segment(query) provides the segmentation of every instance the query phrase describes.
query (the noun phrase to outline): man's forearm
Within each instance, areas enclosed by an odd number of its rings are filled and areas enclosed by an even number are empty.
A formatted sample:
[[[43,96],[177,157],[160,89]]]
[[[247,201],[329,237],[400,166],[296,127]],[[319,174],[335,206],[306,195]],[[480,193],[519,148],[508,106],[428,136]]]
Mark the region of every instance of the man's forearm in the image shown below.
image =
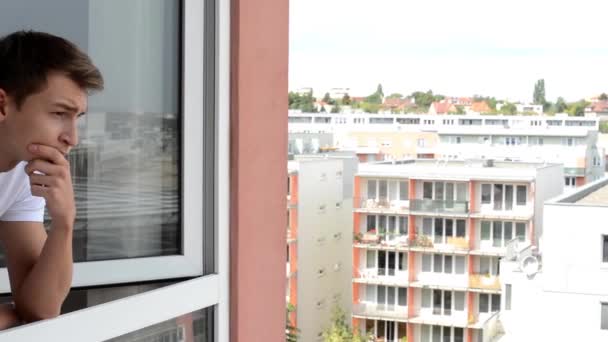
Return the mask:
[[[72,245],[73,225],[59,222],[53,222],[46,241],[37,262],[31,269],[21,285],[18,294],[19,298],[15,298],[15,304],[18,313],[25,322],[55,317],[60,313],[60,308],[70,289],[72,280],[73,266]]]

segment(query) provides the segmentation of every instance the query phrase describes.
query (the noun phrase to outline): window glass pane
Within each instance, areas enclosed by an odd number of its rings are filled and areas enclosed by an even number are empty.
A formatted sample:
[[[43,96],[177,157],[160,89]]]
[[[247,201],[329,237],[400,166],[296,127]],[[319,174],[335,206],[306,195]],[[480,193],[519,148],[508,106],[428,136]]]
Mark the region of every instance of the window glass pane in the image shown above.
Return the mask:
[[[501,184],[494,184],[494,210],[502,210],[503,208],[503,199],[502,201],[503,195],[502,191],[503,185]]]
[[[366,216],[367,222],[367,231],[371,231],[376,229],[376,216],[374,215],[368,215]]]
[[[452,272],[453,261],[453,257],[451,255],[447,255],[445,256],[444,257],[444,273],[446,273],[451,274]]]
[[[480,257],[479,262],[480,272],[478,273],[483,274],[490,274],[490,261],[488,257]]]
[[[377,184],[376,180],[368,180],[367,183],[367,190],[368,198],[376,199],[376,192]]]
[[[454,294],[454,309],[457,311],[464,311],[465,305],[465,293],[461,291],[455,291]]]
[[[459,237],[465,237],[466,235],[466,221],[464,220],[457,220],[456,223],[457,223],[456,232],[456,236]]]
[[[463,183],[457,183],[456,186],[456,200],[459,201],[463,201],[467,200],[468,194],[467,188],[467,184]]]
[[[446,201],[453,201],[454,199],[454,184],[452,183],[446,183],[446,198],[445,196]]]
[[[403,306],[407,306],[407,288],[398,288],[398,305]]]
[[[395,252],[388,252],[388,273],[389,275],[393,275],[395,274],[396,262],[395,258],[396,254]]]
[[[432,328],[428,325],[422,325],[421,328],[421,342],[430,342],[430,328]]]
[[[506,297],[505,299],[506,301],[505,306],[505,310],[511,310],[511,303],[512,289],[512,285],[510,284],[506,284],[505,287],[505,293]]]
[[[432,229],[433,221],[431,218],[424,218],[423,221],[423,235],[430,237],[434,234],[432,234]]]
[[[525,223],[516,223],[516,235],[519,241],[525,241],[526,237],[526,227]]]
[[[492,303],[491,308],[492,306],[492,312],[496,312],[500,310],[500,295],[494,294],[492,294],[491,299]]]
[[[489,298],[488,294],[479,294],[479,311],[483,313],[485,313],[489,312]]]
[[[506,246],[507,242],[508,242],[513,239],[513,228],[512,230],[513,223],[511,222],[504,222],[504,227],[503,231],[504,235],[504,243]]]
[[[444,242],[443,235],[443,219],[439,218],[434,220],[435,227],[434,228],[434,242],[437,243],[442,243]]]
[[[443,342],[451,342],[451,328],[446,326],[444,326],[443,328],[442,326],[443,334]]]
[[[522,185],[523,186],[517,186],[517,205],[526,205],[527,198],[527,187]]]
[[[106,342],[132,342],[136,341],[165,342],[192,341],[200,342],[213,341],[213,307],[193,312],[161,323],[150,326],[143,329],[108,340]]]
[[[434,254],[433,257],[433,269],[435,273],[441,273],[443,270],[443,256],[440,254]]]
[[[498,221],[494,221],[493,224],[493,246],[496,247],[500,247],[502,242],[502,222]]]
[[[426,308],[430,308],[431,306],[431,294],[432,290],[428,289],[422,289],[422,296],[421,303],[421,307]]]
[[[379,180],[378,185],[379,183],[379,198],[382,199],[386,199],[387,197],[387,181],[385,180]]]
[[[444,198],[444,183],[442,182],[435,182],[435,200],[443,200]]]
[[[440,290],[433,290],[433,314],[436,315],[440,315],[441,313],[442,295],[442,291]]]
[[[3,6],[0,16],[0,36],[24,27],[61,36],[71,41],[89,55],[105,78],[105,90],[90,97],[87,114],[80,121],[78,127],[80,142],[69,155],[77,210],[73,234],[73,256],[75,262],[181,254],[180,189],[180,76],[180,22],[178,2],[149,1],[144,12],[137,3],[112,1],[58,1],[47,7],[52,13],[30,10],[40,8],[40,1],[25,0]]]
[[[408,258],[406,253],[402,252],[400,252],[399,255],[400,255],[399,262],[399,269],[400,271],[407,270],[407,262]]]
[[[458,274],[464,274],[465,272],[465,257],[463,256],[456,256],[455,259],[455,273]]]
[[[453,237],[453,222],[455,222],[451,219],[446,219],[445,222],[445,229],[446,243],[447,241],[447,237]]]
[[[431,255],[429,254],[423,254],[422,257],[422,272],[431,272]]]
[[[386,273],[386,251],[378,251],[378,274],[381,275],[385,275]]]
[[[482,184],[482,196],[481,198],[482,204],[487,204],[491,203],[491,185],[489,184]]]
[[[603,262],[608,262],[608,236],[604,234],[603,239],[603,244],[602,257]]]
[[[443,305],[443,314],[446,315],[451,315],[452,296],[452,292],[450,291],[443,291],[444,298]]]
[[[608,303],[601,303],[601,329],[604,330],[608,330]]]
[[[423,199],[432,199],[433,197],[433,183],[429,182],[423,182]]]
[[[399,199],[402,200],[408,200],[408,182],[406,181],[400,181],[399,184]]]
[[[513,204],[513,185],[505,185],[505,209],[508,210],[512,210]]]
[[[433,326],[432,327],[432,341],[435,342],[441,342],[441,326],[437,326],[435,325]]]
[[[395,295],[396,288],[394,287],[388,287],[386,288],[387,292],[387,304],[393,306],[396,304],[396,300]]]
[[[454,342],[463,342],[464,340],[464,332],[463,328],[454,327]]]
[[[481,224],[481,240],[490,240],[491,237],[490,230],[491,223],[488,221],[482,221]]]
[[[377,232],[380,234],[382,234],[386,233],[387,221],[387,217],[383,215],[379,215],[378,218],[378,228]]]
[[[375,256],[375,251],[372,251],[368,250],[366,254],[366,267],[369,268],[373,268],[377,265],[374,264],[376,263]]]
[[[366,285],[366,295],[365,297],[367,301],[372,303],[375,302],[376,298],[376,286],[374,285]]]
[[[386,286],[377,286],[377,302],[380,306],[380,304],[385,304],[386,302]]]
[[[408,218],[404,216],[400,216],[402,217],[399,217],[399,235],[407,235],[408,231]]]

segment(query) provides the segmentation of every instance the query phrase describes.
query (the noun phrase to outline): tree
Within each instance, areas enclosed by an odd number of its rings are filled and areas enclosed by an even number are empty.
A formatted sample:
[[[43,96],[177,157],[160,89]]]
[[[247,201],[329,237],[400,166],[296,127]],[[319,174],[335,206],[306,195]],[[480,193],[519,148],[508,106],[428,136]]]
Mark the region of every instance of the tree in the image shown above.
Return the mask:
[[[296,308],[293,304],[289,303],[287,303],[286,314],[286,342],[297,342],[299,331],[294,325],[294,322],[291,322],[290,317],[291,312],[295,312]]]
[[[328,92],[326,93],[325,94],[322,100],[322,101],[326,103],[329,103],[331,100],[330,94]]]
[[[556,102],[555,105],[555,112],[558,113],[562,113],[566,110],[567,106],[567,105],[563,97],[558,97]]]
[[[348,94],[347,92],[346,95],[345,93],[342,99],[342,105],[351,105],[352,101],[349,95]]]
[[[378,84],[376,92],[376,94],[380,95],[383,99],[384,96],[383,89],[381,84]]]
[[[536,83],[534,88],[533,99],[534,104],[539,104],[545,106],[546,102],[545,93],[545,86],[544,79],[539,79]]]
[[[388,99],[396,98],[398,99],[402,99],[404,96],[402,94],[398,93],[394,93],[386,97]]]
[[[331,325],[328,329],[323,332],[323,337],[325,342],[365,342],[371,339],[373,336],[361,336],[358,330],[353,331],[347,323],[346,319],[346,315],[343,309],[336,305],[333,309],[332,314]]]
[[[570,103],[567,108],[566,111],[570,116],[582,116],[584,113],[585,108],[590,104],[584,100],[583,100],[578,101],[573,103]]]
[[[608,133],[608,122],[604,121],[603,122],[601,121],[599,125],[599,129],[600,133],[604,133],[604,134]]]
[[[515,105],[511,103],[506,103],[501,107],[500,112],[506,115],[513,115],[516,113],[517,109]]]
[[[335,104],[332,108],[330,112],[333,113],[340,113],[341,111],[341,109],[339,105],[337,104]]]
[[[288,92],[288,101],[289,109],[294,109],[301,110],[302,112],[313,113],[317,111],[314,105],[315,99],[312,95],[312,92],[304,94],[300,94],[293,92]]]
[[[320,110],[318,111],[321,113],[326,113],[326,110],[324,105],[322,105]]]
[[[606,93],[602,93],[599,97],[599,100],[605,101],[608,100],[608,95]]]

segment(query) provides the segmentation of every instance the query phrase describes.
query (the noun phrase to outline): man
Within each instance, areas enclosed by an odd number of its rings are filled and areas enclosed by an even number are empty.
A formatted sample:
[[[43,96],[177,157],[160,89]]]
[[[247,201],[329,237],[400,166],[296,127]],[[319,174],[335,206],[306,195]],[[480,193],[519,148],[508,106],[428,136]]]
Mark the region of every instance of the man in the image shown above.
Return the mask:
[[[69,165],[65,155],[78,143],[77,120],[87,110],[87,96],[89,92],[103,89],[103,78],[88,56],[73,44],[59,37],[44,33],[29,31],[19,31],[0,39],[0,244],[5,252],[14,304],[0,306],[0,329],[4,329],[26,322],[56,317],[70,289],[73,269],[72,246],[72,235],[76,211]],[[52,221],[48,236],[42,224],[45,202]]]

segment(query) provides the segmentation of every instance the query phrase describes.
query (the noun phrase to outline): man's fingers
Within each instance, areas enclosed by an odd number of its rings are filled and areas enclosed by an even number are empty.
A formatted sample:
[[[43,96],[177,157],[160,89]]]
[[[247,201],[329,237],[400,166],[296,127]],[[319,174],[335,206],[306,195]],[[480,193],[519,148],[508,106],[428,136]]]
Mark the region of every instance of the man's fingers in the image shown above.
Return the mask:
[[[25,168],[25,172],[30,176],[34,174],[34,171],[37,171],[45,175],[60,175],[62,168],[59,166],[55,165],[48,161],[39,159],[37,159],[29,162]]]
[[[64,165],[68,163],[65,157],[62,152],[57,149],[53,147],[44,145],[36,144],[30,144],[29,147],[29,151],[43,159],[47,160],[57,165]]]
[[[42,197],[46,199],[47,193],[49,189],[49,188],[44,186],[32,184],[30,187],[31,193],[33,196]]]
[[[33,185],[40,185],[48,187],[57,185],[57,178],[43,175],[32,174],[31,176],[30,174],[30,184]]]

